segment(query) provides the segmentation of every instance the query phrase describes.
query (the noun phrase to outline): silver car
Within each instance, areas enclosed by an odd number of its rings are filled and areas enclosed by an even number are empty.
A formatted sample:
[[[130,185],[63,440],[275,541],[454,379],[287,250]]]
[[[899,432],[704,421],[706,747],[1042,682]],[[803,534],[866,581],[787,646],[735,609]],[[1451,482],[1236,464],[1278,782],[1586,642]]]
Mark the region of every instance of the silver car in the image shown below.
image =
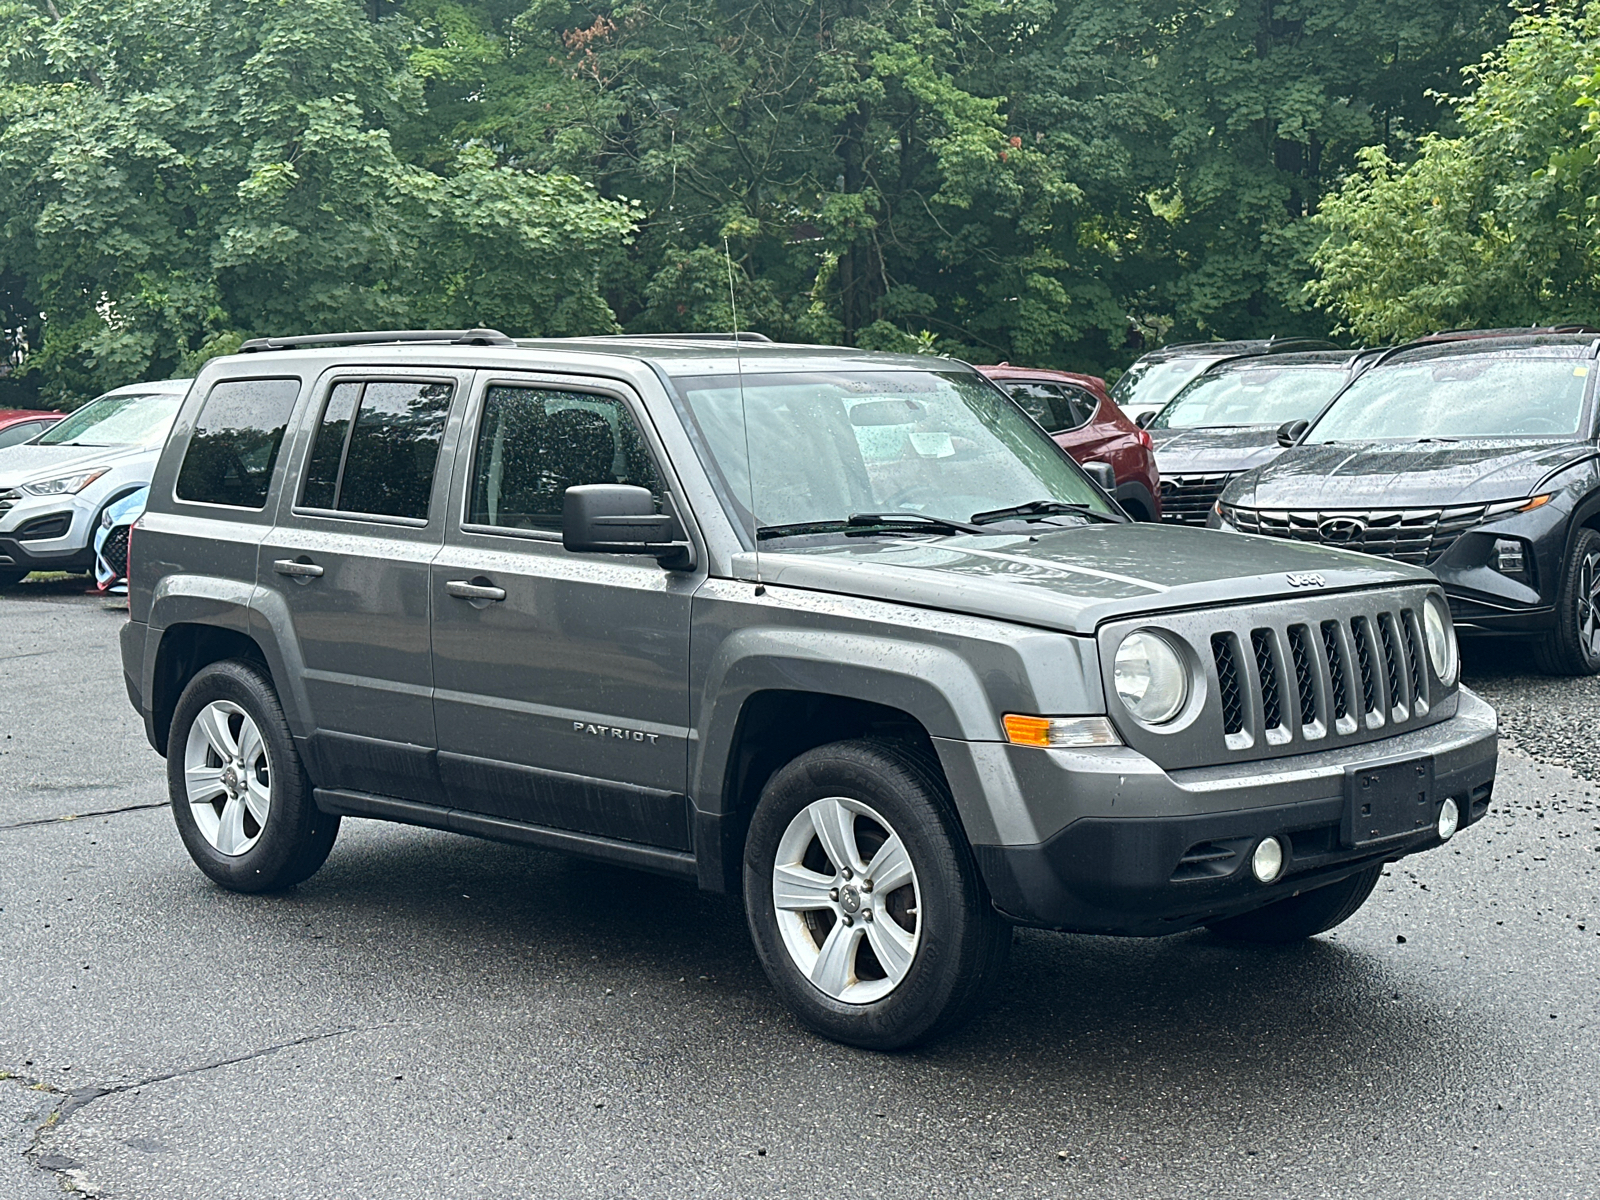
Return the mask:
[[[130,385],[107,393],[51,427],[33,442],[0,450],[0,587],[16,583],[34,571],[86,571],[94,565],[93,537],[104,511],[112,504],[147,485],[180,404],[192,380],[184,379]]]

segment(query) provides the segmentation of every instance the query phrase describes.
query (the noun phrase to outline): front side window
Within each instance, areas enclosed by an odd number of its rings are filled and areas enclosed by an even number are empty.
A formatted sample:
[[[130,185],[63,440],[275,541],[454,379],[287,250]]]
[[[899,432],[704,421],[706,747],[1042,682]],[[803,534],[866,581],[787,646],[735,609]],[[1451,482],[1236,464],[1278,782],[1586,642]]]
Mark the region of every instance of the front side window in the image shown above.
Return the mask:
[[[40,439],[40,444],[99,446],[150,445],[164,441],[183,398],[179,393],[104,395],[52,426]]]
[[[1100,517],[1112,511],[1095,488],[1036,424],[984,381],[965,372],[840,370],[785,374],[759,374],[725,375],[676,379],[677,392],[735,520],[749,528],[752,504],[759,537],[775,537],[807,532],[803,526],[845,523],[852,515],[895,514],[961,521],[1019,504],[1069,505]]]
[[[313,509],[422,520],[428,517],[440,446],[454,388],[443,382],[349,381],[337,383],[329,393],[309,457],[300,505]]]
[[[300,388],[299,379],[224,380],[213,387],[202,408],[177,479],[177,496],[181,500],[259,510],[264,508],[279,449]]]
[[[1461,354],[1373,368],[1352,383],[1309,432],[1307,442],[1573,436],[1578,428],[1591,362],[1546,354]]]
[[[1159,413],[1149,426],[1156,429],[1207,428],[1281,424],[1293,420],[1310,419],[1332,398],[1347,377],[1342,367],[1301,367],[1277,368],[1249,367],[1203,376],[1190,384]]]
[[[498,528],[560,532],[566,488],[586,484],[628,484],[648,488],[661,506],[662,484],[639,427],[621,400],[605,395],[516,386],[495,386],[488,389],[477,437],[467,524]]]

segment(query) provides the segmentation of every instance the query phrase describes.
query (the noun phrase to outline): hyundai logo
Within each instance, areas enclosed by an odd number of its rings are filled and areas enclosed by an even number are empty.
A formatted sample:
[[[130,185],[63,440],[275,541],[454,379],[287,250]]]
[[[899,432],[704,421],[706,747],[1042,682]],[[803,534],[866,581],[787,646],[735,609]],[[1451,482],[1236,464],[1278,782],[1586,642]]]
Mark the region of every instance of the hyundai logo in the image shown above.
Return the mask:
[[[1361,518],[1352,516],[1333,516],[1321,520],[1316,528],[1323,541],[1343,544],[1360,541],[1367,530],[1367,522]]]

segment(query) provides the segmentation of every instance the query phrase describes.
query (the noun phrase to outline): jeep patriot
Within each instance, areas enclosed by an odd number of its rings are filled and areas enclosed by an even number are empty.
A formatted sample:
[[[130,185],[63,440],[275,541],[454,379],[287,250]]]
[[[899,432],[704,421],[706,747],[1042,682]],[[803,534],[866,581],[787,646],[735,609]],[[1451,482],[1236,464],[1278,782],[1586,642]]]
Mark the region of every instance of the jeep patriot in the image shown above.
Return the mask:
[[[177,830],[198,867],[223,887],[251,893],[294,886],[319,869],[345,816],[385,819],[588,856],[741,894],[764,971],[799,1020],[836,1040],[887,1050],[939,1035],[971,1014],[1005,963],[1014,925],[1141,937],[1206,927],[1225,939],[1285,943],[1333,928],[1367,900],[1385,863],[1438,847],[1487,811],[1496,765],[1496,715],[1458,682],[1458,651],[1443,590],[1427,570],[1333,548],[1132,521],[1013,401],[964,363],[725,337],[519,339],[472,329],[261,340],[207,364],[184,399],[130,545],[130,617],[121,639],[128,692],[167,768]]]

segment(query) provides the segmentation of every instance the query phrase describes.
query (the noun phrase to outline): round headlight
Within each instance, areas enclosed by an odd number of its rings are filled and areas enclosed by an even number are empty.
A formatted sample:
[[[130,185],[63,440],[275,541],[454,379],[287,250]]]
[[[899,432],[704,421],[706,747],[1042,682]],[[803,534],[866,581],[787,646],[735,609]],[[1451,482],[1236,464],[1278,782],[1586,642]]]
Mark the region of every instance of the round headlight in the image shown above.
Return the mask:
[[[1160,724],[1170,720],[1180,712],[1188,697],[1188,675],[1180,655],[1164,637],[1149,631],[1135,631],[1124,638],[1116,653],[1114,663],[1114,683],[1117,694],[1131,714],[1149,724]]]
[[[1436,675],[1445,686],[1455,683],[1458,665],[1457,650],[1447,608],[1444,601],[1436,595],[1428,595],[1424,605],[1425,641],[1430,662]]]

